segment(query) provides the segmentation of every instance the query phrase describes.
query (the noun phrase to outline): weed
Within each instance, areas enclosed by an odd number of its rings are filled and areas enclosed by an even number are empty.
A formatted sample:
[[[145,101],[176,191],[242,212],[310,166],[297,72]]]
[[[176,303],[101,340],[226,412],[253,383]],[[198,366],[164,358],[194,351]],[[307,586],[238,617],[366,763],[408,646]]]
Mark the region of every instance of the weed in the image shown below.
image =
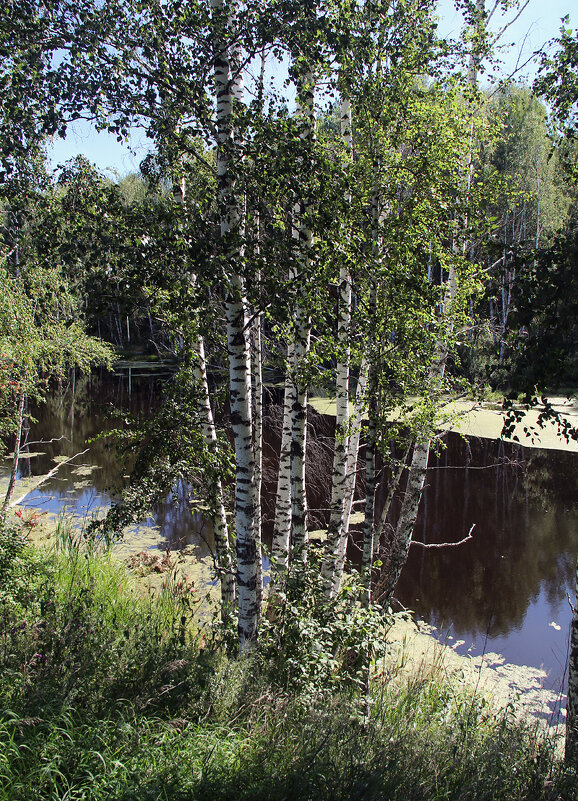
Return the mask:
[[[365,616],[352,583],[332,607],[317,605],[320,588],[314,565],[289,581],[270,607],[271,619],[263,627],[261,643],[245,658],[232,657],[215,632],[207,639],[197,624],[199,601],[195,588],[171,571],[162,592],[144,598],[136,591],[127,568],[107,554],[83,549],[72,537],[64,537],[59,551],[33,555],[17,531],[2,531],[0,558],[4,595],[11,603],[0,641],[0,801],[256,801],[550,801],[575,801],[576,773],[557,762],[550,743],[535,729],[519,725],[507,712],[496,717],[483,699],[437,672],[393,677],[383,670],[372,682],[368,715],[359,716],[359,653],[383,654],[384,619]]]

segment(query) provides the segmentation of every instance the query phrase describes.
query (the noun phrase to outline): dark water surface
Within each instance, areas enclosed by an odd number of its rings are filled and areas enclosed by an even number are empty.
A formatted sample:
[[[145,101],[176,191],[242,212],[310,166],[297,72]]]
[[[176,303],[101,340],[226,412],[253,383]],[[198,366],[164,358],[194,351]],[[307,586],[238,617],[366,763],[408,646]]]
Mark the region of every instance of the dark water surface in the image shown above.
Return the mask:
[[[574,596],[575,559],[578,552],[577,453],[525,448],[492,440],[471,438],[467,441],[454,437],[439,458],[430,458],[427,484],[422,500],[415,539],[427,543],[460,541],[475,523],[471,540],[456,548],[426,549],[414,545],[396,593],[402,602],[449,637],[449,645],[463,639],[464,643],[455,649],[464,654],[472,645],[475,656],[490,651],[504,654],[506,661],[543,668],[549,673],[548,688],[558,690],[566,668],[569,630],[571,616],[568,595]]]
[[[545,668],[548,688],[558,690],[564,680],[571,613],[567,595],[573,595],[574,568],[578,545],[577,453],[525,448],[496,441],[448,435],[445,450],[431,458],[415,538],[425,544],[460,541],[475,523],[471,540],[458,547],[432,550],[413,545],[396,594],[401,603],[440,629],[440,636],[462,653],[471,649],[475,656],[491,650],[503,654],[508,662]],[[127,372],[111,377],[95,375],[72,386],[61,396],[56,394],[37,411],[29,433],[30,451],[43,454],[21,461],[21,475],[41,475],[54,467],[54,457],[72,455],[89,447],[89,451],[59,470],[57,475],[26,499],[24,506],[56,512],[65,508],[83,515],[110,504],[111,495],[122,482],[123,469],[106,438],[90,442],[102,429],[122,427],[124,418],[113,409],[149,416],[158,403],[163,377],[132,371],[129,384]],[[194,542],[201,556],[209,551],[205,539],[210,533],[200,516],[187,510],[188,488],[180,487],[159,509],[154,521],[159,527],[159,545]],[[315,524],[322,526],[331,460],[331,422],[316,416],[310,427],[312,454],[308,493]],[[278,434],[272,424],[265,450],[265,516],[271,516]],[[49,444],[32,443],[53,438],[60,438]]]

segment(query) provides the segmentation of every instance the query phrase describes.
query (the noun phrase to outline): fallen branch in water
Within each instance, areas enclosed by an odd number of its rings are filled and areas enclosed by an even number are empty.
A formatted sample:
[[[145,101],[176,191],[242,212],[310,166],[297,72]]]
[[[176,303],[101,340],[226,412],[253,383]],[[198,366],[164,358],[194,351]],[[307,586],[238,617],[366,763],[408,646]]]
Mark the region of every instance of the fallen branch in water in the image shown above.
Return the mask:
[[[79,456],[83,455],[88,452],[88,448],[83,451],[76,454],[60,462],[46,474],[40,477],[40,480],[32,487],[31,487],[22,495],[8,504],[7,508],[11,508],[22,503],[25,498],[37,489],[54,475],[63,465],[67,464]]]
[[[61,441],[68,438],[64,435],[58,437],[53,437],[47,440],[42,439],[35,441],[26,441],[22,446],[22,448],[28,448],[31,446],[41,445],[48,444]]]
[[[455,547],[463,544],[469,540],[473,539],[472,533],[477,523],[474,523],[471,527],[469,531],[467,536],[461,540],[456,542],[434,543],[429,544],[418,541],[412,540],[410,544],[420,546],[425,549],[436,548]]]

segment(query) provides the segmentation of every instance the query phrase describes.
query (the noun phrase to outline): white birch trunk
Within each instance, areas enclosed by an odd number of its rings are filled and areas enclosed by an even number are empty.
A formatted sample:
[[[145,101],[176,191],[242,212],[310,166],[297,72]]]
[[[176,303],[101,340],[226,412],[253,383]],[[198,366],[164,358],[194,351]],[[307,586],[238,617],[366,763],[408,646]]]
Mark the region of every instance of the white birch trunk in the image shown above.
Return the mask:
[[[215,542],[217,568],[221,584],[222,616],[224,620],[228,620],[234,608],[235,600],[235,585],[231,552],[222,484],[219,476],[215,475],[210,480],[210,489],[214,510],[212,520]],[[209,453],[215,455],[218,449],[218,443],[210,401],[203,338],[199,336],[194,345],[195,356],[194,373],[197,389],[197,401],[200,414],[202,431]]]
[[[409,474],[400,512],[389,553],[385,561],[384,571],[385,579],[383,596],[385,604],[390,601],[408,554],[425,480],[430,447],[430,440],[422,441],[416,440],[409,468]],[[445,341],[441,339],[436,344],[436,357],[428,371],[433,397],[440,391],[445,371],[448,353]],[[442,320],[445,315],[446,309],[450,308],[457,291],[457,282],[454,267],[450,264],[448,279],[446,285],[445,297],[441,312]]]
[[[364,529],[364,545],[362,561],[362,583],[370,581],[373,557],[375,476],[375,415],[372,411],[372,394],[376,390],[370,383],[370,413],[369,436],[366,453],[366,499]],[[341,583],[346,556],[349,520],[354,491],[354,477],[353,485],[349,484],[347,488],[344,519],[341,535],[337,542],[337,549],[328,548],[328,559],[323,567],[328,577],[332,567],[331,584],[326,584],[331,598],[338,593]],[[371,204],[372,225],[374,232],[374,249],[376,258],[379,259],[379,233],[378,228],[380,217],[378,194],[376,190],[372,197]],[[355,436],[350,439],[346,471],[349,476],[356,473],[357,453],[359,448],[360,424]],[[365,360],[360,373],[360,381],[357,388],[356,411],[360,411],[360,403],[365,394],[367,378],[373,374],[374,366]],[[370,330],[373,330],[373,322],[376,312],[376,282],[372,280],[370,291],[369,306]],[[363,603],[369,603],[369,589],[363,591]],[[369,342],[369,351],[373,350],[373,341]]]
[[[293,377],[294,389],[291,420],[291,437],[290,460],[292,556],[304,560],[306,556],[306,548],[308,540],[306,488],[305,480],[307,427],[307,388],[304,377],[298,374],[308,353],[310,341],[310,319],[302,307],[298,307],[295,322],[295,331]]]
[[[376,460],[377,408],[377,389],[375,377],[376,364],[372,364],[369,368],[369,383],[368,428],[366,448],[365,489],[365,512],[363,534],[363,547],[361,573],[362,593],[362,603],[369,607],[371,591],[371,573],[373,565],[375,525]],[[368,312],[370,323],[370,339],[369,346],[371,352],[376,353],[375,329],[376,307],[376,285],[374,279],[371,283]]]
[[[375,544],[374,551],[378,549],[380,539],[383,533],[391,504],[396,490],[399,485],[403,474],[407,468],[407,461],[411,448],[410,444],[403,458],[399,463],[397,471],[393,476],[389,485],[388,492],[378,521],[375,528]]]
[[[215,543],[216,566],[221,585],[222,618],[224,622],[229,620],[234,608],[236,596],[231,549],[221,478],[211,470],[207,478],[213,512],[211,520],[213,527]],[[215,456],[218,450],[218,440],[210,400],[204,342],[203,337],[196,332],[192,347],[194,353],[193,370],[196,387],[196,398],[202,432],[209,454]],[[179,203],[186,204],[186,180],[183,176],[173,189],[174,198]],[[196,282],[196,275],[191,274],[191,283],[194,288]],[[195,312],[194,317],[194,325],[198,327],[198,320]]]
[[[338,294],[338,356],[336,370],[336,412],[330,517],[327,533],[327,554],[337,554],[338,546],[342,539],[345,513],[347,466],[350,442],[349,421],[350,336],[352,301],[352,288],[351,277],[346,264],[342,264],[340,268]],[[347,97],[341,100],[341,133],[349,159],[352,159],[352,136],[351,105]],[[335,561],[324,566],[327,573],[333,572]],[[327,586],[332,580],[332,576],[326,575]],[[351,203],[351,194],[347,193],[346,202]]]
[[[257,585],[260,574],[258,567],[259,551],[255,528],[255,516],[256,502],[251,399],[251,365],[242,279],[236,275],[231,278],[226,303],[227,335],[229,359],[229,376],[231,423],[234,437],[236,464],[235,503],[238,602],[239,613],[238,624],[239,641],[241,649],[256,636],[260,612]]]
[[[384,603],[388,603],[391,599],[396,585],[408,555],[425,479],[430,446],[430,442],[428,439],[425,443],[415,443],[409,470],[408,480],[390,551],[385,561],[384,570],[386,578],[383,588],[383,595]]]
[[[257,589],[258,575],[258,547],[255,528],[255,465],[253,445],[251,390],[251,359],[244,285],[238,270],[244,258],[242,243],[243,233],[242,215],[235,199],[235,185],[232,160],[235,149],[233,130],[233,99],[241,101],[243,93],[243,78],[237,51],[229,53],[222,39],[216,42],[218,53],[214,65],[217,106],[217,122],[218,138],[217,163],[221,234],[230,271],[225,303],[229,365],[230,408],[236,460],[235,503],[238,603],[238,631],[240,651],[255,638],[260,614]],[[223,0],[212,0],[213,15],[219,40],[219,27],[232,24],[232,16],[225,20],[225,8]]]
[[[303,373],[310,346],[311,322],[305,296],[306,284],[308,280],[312,234],[307,225],[308,198],[300,198],[294,207],[293,238],[298,242],[298,273],[296,277],[297,292],[294,325],[294,357],[293,370],[294,394],[292,410],[291,469],[291,501],[292,557],[301,560],[306,560],[306,548],[308,540],[306,491],[305,480],[306,455],[307,411],[307,380]],[[314,127],[314,85],[312,73],[305,72],[299,82],[297,89],[297,115],[299,122],[301,140],[305,142],[312,142]]]
[[[367,384],[368,362],[364,360],[361,365],[356,392],[355,406],[353,415],[354,427],[350,439],[346,467],[346,474],[343,523],[340,538],[335,542],[333,550],[327,547],[321,570],[326,589],[326,594],[329,598],[334,597],[339,591],[344,569],[349,529],[349,524],[355,491],[359,445]]]
[[[362,602],[365,606],[369,606],[371,595],[371,574],[373,565],[374,549],[375,521],[376,464],[376,430],[375,417],[370,408],[370,413],[368,429],[368,440],[366,446],[366,460],[365,479],[366,487],[365,510],[363,533],[363,546],[361,570]]]
[[[289,343],[288,348],[284,395],[282,433],[280,451],[274,528],[272,546],[273,563],[272,567],[273,573],[287,570],[289,562],[291,535],[291,518],[292,514],[291,499],[291,452],[292,430],[292,412],[295,395],[295,389],[291,373],[291,366],[294,360],[293,351],[293,345]]]
[[[255,491],[255,536],[257,552],[257,603],[260,611],[262,607],[263,591],[262,560],[261,544],[262,540],[262,524],[261,501],[263,468],[262,464],[263,448],[263,390],[262,367],[262,332],[263,316],[261,312],[254,315],[252,328],[253,340],[253,357],[252,361],[254,397],[254,419],[253,423],[255,471],[254,475]]]

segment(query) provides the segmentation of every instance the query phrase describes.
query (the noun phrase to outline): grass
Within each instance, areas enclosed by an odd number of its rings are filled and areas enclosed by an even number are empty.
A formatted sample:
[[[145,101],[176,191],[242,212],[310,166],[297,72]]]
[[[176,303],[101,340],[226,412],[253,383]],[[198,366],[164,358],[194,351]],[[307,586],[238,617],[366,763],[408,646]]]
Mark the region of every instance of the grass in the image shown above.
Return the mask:
[[[386,801],[488,800],[575,801],[576,774],[557,761],[552,745],[538,729],[518,724],[509,710],[496,715],[481,696],[445,680],[441,672],[415,674],[404,681],[382,672],[372,685],[369,718],[361,710],[355,675],[338,660],[335,638],[319,648],[320,658],[331,647],[334,655],[323,668],[312,664],[311,638],[329,635],[317,614],[301,607],[295,612],[305,618],[284,642],[271,630],[251,655],[240,660],[229,654],[218,631],[198,625],[198,604],[188,585],[170,579],[164,590],[143,599],[127,570],[105,553],[90,553],[61,537],[61,549],[40,555],[25,547],[14,530],[2,534],[4,551],[12,556],[0,561],[3,587],[0,640],[0,801],[212,801]],[[304,665],[303,676],[288,677],[288,663],[293,671]]]

